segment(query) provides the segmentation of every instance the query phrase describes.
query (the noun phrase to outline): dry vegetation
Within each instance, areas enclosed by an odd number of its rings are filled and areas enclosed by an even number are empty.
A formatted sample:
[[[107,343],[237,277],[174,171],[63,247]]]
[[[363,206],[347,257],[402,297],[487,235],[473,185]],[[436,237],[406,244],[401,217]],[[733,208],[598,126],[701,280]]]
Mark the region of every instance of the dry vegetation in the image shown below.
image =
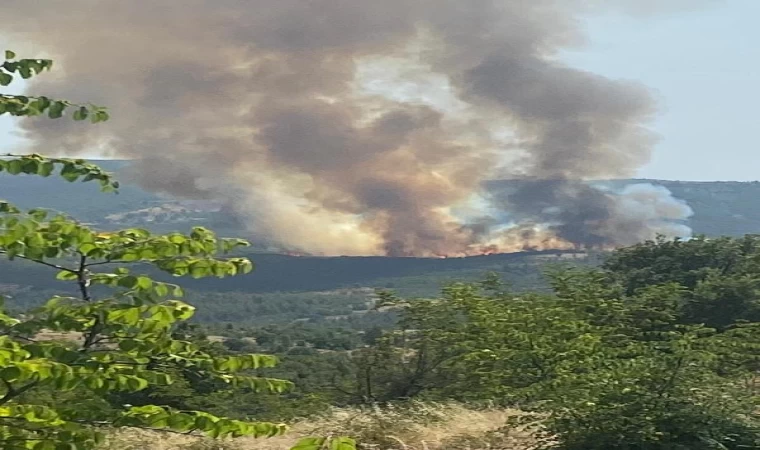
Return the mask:
[[[368,450],[529,450],[533,441],[527,432],[516,430],[509,432],[504,428],[506,421],[518,413],[514,411],[497,409],[473,410],[457,404],[417,404],[403,409],[390,408],[356,409],[337,409],[322,418],[305,421],[295,424],[287,435],[270,439],[259,439],[243,438],[231,441],[216,441],[190,436],[135,430],[125,430],[113,434],[103,448],[111,450],[288,450],[302,436],[346,435],[356,437],[362,443],[360,448]]]

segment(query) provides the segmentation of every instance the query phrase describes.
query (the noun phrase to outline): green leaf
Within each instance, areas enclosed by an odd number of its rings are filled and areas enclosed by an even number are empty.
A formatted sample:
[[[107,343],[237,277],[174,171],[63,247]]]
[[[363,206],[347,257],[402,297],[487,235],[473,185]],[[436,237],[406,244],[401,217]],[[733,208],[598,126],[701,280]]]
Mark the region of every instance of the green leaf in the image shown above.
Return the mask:
[[[22,375],[22,371],[18,367],[14,366],[8,366],[0,370],[0,375],[3,379],[8,381],[13,382],[19,379]]]
[[[215,421],[210,417],[206,415],[199,415],[195,420],[194,427],[199,430],[205,432],[209,432],[215,429]]]
[[[12,175],[16,175],[21,173],[23,169],[23,164],[21,160],[16,159],[8,162],[6,166],[6,170]]]
[[[27,159],[23,161],[22,162],[22,171],[27,174],[36,174],[38,171],[40,162],[36,160],[32,159]]]
[[[94,250],[98,250],[98,246],[90,242],[86,242],[86,243],[81,244],[78,249],[78,251],[86,256],[89,256]]]
[[[48,109],[48,118],[54,119],[62,117],[64,111],[66,107],[65,103],[61,101],[54,101]]]
[[[130,391],[135,392],[143,390],[147,388],[149,384],[147,380],[137,377],[127,377],[127,384]]]
[[[23,79],[27,79],[31,77],[32,75],[31,67],[29,66],[28,61],[22,60],[23,61],[19,61],[19,65],[17,70]]]
[[[131,276],[126,276],[121,278],[117,283],[118,286],[123,287],[128,289],[132,289],[136,287],[138,283],[138,278],[130,275]]]
[[[213,275],[210,263],[204,260],[199,260],[190,264],[190,273],[191,277],[196,278],[200,278],[207,277]]]
[[[154,288],[154,289],[156,293],[159,297],[165,297],[169,294],[169,290],[168,286],[164,283],[157,283]]]
[[[169,241],[174,244],[182,244],[187,241],[186,237],[180,234],[173,234],[168,237]]]
[[[37,174],[43,177],[47,177],[51,175],[55,168],[55,164],[49,161],[43,161],[39,166],[39,168]]]
[[[6,86],[10,84],[13,80],[13,78],[10,74],[0,71],[0,86]]]
[[[76,273],[66,270],[62,270],[56,275],[56,279],[66,281],[78,280],[78,276]]]
[[[326,443],[328,439],[321,437],[307,437],[299,440],[290,450],[323,450]]]
[[[133,339],[126,339],[119,341],[118,345],[120,349],[126,352],[129,352],[135,349],[140,347],[140,342],[137,341]],[[111,314],[110,319],[114,319],[113,314],[112,316]]]
[[[180,413],[178,414],[174,414],[169,417],[167,422],[167,426],[173,430],[182,431],[187,431],[195,427],[195,419],[191,416],[187,414]]]
[[[0,213],[6,213],[15,214],[19,212],[19,209],[17,208],[13,205],[5,201],[0,200]]]
[[[8,60],[14,59],[16,56],[16,55],[13,51],[9,50],[5,50],[5,59]]]
[[[60,172],[60,176],[64,178],[67,181],[71,182],[75,181],[79,178],[80,174],[77,168],[74,163],[66,162]]]
[[[138,254],[134,252],[126,252],[119,258],[121,261],[130,262],[134,261],[138,261],[140,258],[139,254]]]
[[[96,123],[103,122],[109,120],[109,116],[107,112],[103,110],[98,110],[91,114],[91,121],[92,123]]]
[[[32,69],[35,74],[37,74],[41,73],[45,65],[43,61],[41,60],[28,60],[28,66]]]
[[[153,281],[149,278],[144,276],[141,276],[137,278],[137,286],[141,289],[147,290],[151,289],[153,285]]]
[[[81,107],[80,107],[75,111],[73,115],[73,119],[77,121],[85,120],[88,116],[89,112],[87,108],[83,106]]]
[[[339,437],[331,440],[329,445],[330,450],[356,450],[356,441],[350,438],[346,437]]]
[[[38,222],[41,222],[47,218],[48,214],[48,212],[43,209],[30,209],[27,213],[30,217]]]

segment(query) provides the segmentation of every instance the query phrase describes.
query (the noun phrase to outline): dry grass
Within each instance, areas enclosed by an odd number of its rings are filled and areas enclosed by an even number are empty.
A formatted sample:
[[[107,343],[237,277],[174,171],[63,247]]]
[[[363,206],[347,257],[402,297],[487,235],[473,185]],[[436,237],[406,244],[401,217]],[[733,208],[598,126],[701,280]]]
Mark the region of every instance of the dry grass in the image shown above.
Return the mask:
[[[112,436],[103,448],[111,450],[287,450],[302,436],[348,435],[356,438],[362,443],[360,448],[368,450],[528,450],[533,442],[529,434],[518,430],[511,432],[505,430],[504,425],[508,418],[520,413],[515,411],[495,409],[475,410],[454,404],[418,404],[402,409],[391,408],[355,409],[345,409],[335,410],[323,418],[295,424],[287,435],[270,439],[251,439],[245,438],[229,441],[214,441],[193,437],[133,430],[120,431]]]
[[[42,341],[68,341],[80,343],[84,341],[83,334],[76,332],[59,332],[47,330],[43,330],[33,337],[37,340]]]

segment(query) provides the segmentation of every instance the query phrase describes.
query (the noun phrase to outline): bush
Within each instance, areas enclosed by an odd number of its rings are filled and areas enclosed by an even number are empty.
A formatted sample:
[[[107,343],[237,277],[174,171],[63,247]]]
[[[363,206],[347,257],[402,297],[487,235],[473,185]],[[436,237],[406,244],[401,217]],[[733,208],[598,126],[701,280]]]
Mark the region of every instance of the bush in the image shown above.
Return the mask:
[[[735,412],[681,400],[673,400],[649,405],[645,400],[623,405],[613,402],[597,404],[585,412],[569,411],[551,422],[549,441],[556,439],[559,443],[551,443],[543,447],[560,450],[742,450],[760,448],[760,429],[754,424]]]

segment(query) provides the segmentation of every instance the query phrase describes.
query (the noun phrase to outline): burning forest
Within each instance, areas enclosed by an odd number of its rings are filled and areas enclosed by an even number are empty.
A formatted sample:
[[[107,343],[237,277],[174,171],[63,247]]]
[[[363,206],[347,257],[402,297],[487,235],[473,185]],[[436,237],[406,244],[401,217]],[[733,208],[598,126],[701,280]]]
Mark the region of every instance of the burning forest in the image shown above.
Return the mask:
[[[548,0],[277,0],[190,0],[181,4],[148,0],[51,2],[43,8],[26,0],[3,0],[4,33],[23,53],[54,58],[61,71],[29,83],[36,93],[108,105],[114,118],[102,127],[82,127],[63,121],[25,120],[22,125],[30,150],[49,154],[54,148],[67,155],[97,154],[133,159],[128,177],[147,189],[184,198],[219,201],[237,216],[257,239],[298,254],[424,256],[456,256],[540,249],[608,248],[657,236],[689,236],[690,230],[683,223],[692,210],[663,188],[642,183],[612,190],[593,181],[631,177],[647,160],[657,138],[647,127],[658,108],[649,90],[635,82],[610,79],[565,65],[558,56],[562,50],[583,45],[582,15],[609,8],[656,9],[683,2]],[[518,180],[513,189],[496,193],[484,190],[484,182],[495,179]]]

